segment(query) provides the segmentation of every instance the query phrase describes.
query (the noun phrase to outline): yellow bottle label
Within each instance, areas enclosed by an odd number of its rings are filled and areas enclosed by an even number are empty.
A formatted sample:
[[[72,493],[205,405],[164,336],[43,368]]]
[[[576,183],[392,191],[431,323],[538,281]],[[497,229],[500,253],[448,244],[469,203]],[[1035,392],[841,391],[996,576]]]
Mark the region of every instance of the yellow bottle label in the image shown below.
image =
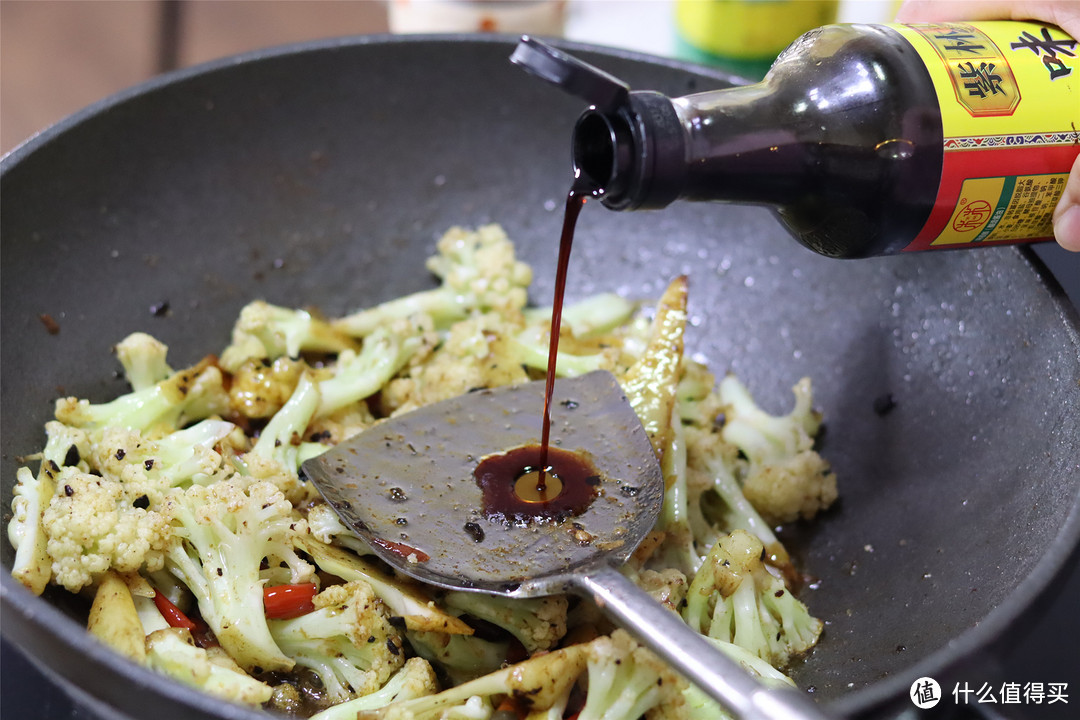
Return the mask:
[[[1052,238],[1051,212],[1061,196],[1069,170],[1080,151],[1080,54],[1077,41],[1056,27],[1032,22],[992,21],[988,22],[892,25],[914,48],[926,65],[938,95],[944,138],[944,162],[937,200],[923,231],[906,249],[917,250],[971,243],[1000,243]]]

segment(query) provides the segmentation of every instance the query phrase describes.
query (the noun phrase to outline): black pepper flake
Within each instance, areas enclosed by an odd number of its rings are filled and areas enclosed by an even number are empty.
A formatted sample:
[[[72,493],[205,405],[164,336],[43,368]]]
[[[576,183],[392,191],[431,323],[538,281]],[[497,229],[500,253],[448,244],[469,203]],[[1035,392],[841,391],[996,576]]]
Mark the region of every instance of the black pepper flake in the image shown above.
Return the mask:
[[[217,569],[216,567],[216,572],[219,577],[222,577],[223,575],[223,569],[219,567]]]
[[[80,462],[81,458],[79,451],[76,445],[72,444],[68,449],[63,462],[64,466],[75,466]]]
[[[69,485],[66,484],[64,487],[64,491],[65,495],[69,497],[73,496],[75,492],[73,488]]]
[[[783,596],[785,591],[783,589],[779,589],[774,593],[774,597],[775,597],[779,598]]]
[[[155,462],[153,458],[151,458],[144,461],[144,466],[145,470],[149,471],[153,469],[154,463]]]
[[[404,616],[391,616],[387,619],[391,626],[400,629],[406,629],[406,622]]]
[[[60,468],[54,461],[50,459],[49,462],[49,468],[53,474],[60,472]]]
[[[479,543],[483,541],[485,537],[484,529],[479,524],[470,521],[464,524],[464,529],[474,542]]]
[[[373,643],[376,641],[376,637],[372,635],[373,636],[369,636],[369,638],[367,640],[368,643]]]
[[[388,639],[386,643],[388,649],[393,655],[398,656],[400,653],[400,648],[396,644],[393,639]]]
[[[877,397],[873,401],[873,411],[879,416],[883,417],[888,414],[896,407],[896,403],[892,393],[886,393]]]
[[[119,460],[123,460],[126,455],[126,451],[122,448],[117,450],[115,454],[115,458],[119,461]]]
[[[137,498],[132,502],[133,507],[143,509],[147,509],[149,506],[149,499],[147,495],[143,494]]]

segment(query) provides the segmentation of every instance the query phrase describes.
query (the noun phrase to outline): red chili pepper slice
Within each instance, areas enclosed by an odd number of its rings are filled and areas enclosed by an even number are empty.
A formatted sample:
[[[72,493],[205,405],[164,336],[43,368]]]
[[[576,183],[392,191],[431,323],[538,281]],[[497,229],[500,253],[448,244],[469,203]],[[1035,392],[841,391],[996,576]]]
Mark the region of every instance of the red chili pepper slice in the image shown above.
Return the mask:
[[[264,588],[264,605],[266,617],[270,619],[291,619],[308,613],[314,610],[313,598],[317,590],[315,583],[296,584],[275,586]]]
[[[198,625],[190,619],[165,596],[160,592],[155,590],[154,601],[155,605],[166,621],[171,627],[191,630],[195,630]]]

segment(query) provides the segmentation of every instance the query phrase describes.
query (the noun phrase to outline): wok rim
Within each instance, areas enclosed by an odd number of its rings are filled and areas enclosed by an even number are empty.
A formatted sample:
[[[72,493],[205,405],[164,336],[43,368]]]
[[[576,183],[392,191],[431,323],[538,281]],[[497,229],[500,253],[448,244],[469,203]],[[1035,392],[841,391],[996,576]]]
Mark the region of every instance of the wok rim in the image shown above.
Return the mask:
[[[1068,514],[1052,542],[1024,580],[1008,594],[1005,600],[977,623],[904,670],[821,705],[826,712],[840,717],[870,712],[905,695],[914,677],[947,675],[1002,638],[1039,599],[1053,594],[1053,581],[1063,575],[1067,565],[1080,559],[1080,490],[1078,486]],[[0,628],[0,633],[33,663],[51,676],[104,703],[109,701],[95,689],[78,686],[65,672],[46,666],[28,645],[13,636],[45,633],[71,651],[103,665],[140,689],[149,689],[174,703],[222,720],[256,720],[271,717],[264,711],[220,700],[127,659],[93,638],[81,624],[22,587],[6,570],[0,574],[0,609],[5,619]],[[520,36],[495,33],[436,33],[401,35],[380,33],[327,38],[262,48],[164,73],[100,99],[26,138],[0,158],[0,179],[33,156],[35,152],[65,133],[127,101],[201,75],[281,57],[361,46],[404,45],[436,42],[451,45],[473,43],[513,45]],[[545,39],[567,51],[592,53],[677,70],[731,84],[743,84],[749,81],[713,67],[631,50],[558,38]],[[1063,290],[1044,262],[1028,249],[1018,245],[1013,251],[1026,263],[1057,311],[1070,342],[1080,356],[1080,311],[1070,303]],[[11,634],[9,612],[30,626]]]

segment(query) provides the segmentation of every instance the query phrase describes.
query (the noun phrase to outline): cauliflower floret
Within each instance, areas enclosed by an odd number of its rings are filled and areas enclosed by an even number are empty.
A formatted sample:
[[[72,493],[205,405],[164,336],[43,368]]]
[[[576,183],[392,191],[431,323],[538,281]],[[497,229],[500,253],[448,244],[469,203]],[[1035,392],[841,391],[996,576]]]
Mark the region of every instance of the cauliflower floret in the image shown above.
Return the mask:
[[[780,578],[772,574],[762,562],[763,546],[760,540],[746,531],[737,530],[715,543],[689,587],[683,617],[690,627],[714,639],[733,643],[777,667],[784,667],[794,657],[804,654],[815,645],[823,628],[823,623],[810,615],[805,605],[795,597]]]
[[[648,720],[677,720],[687,717],[682,692],[687,682],[649,651],[636,643],[625,630],[617,630],[609,636],[597,638],[586,645],[588,676],[586,702],[579,715],[579,720],[635,720],[643,716]]]
[[[133,572],[145,567],[149,571],[161,569],[164,562],[164,550],[170,539],[170,523],[166,514],[133,506],[120,482],[82,472],[73,467],[64,467],[56,479],[56,491],[41,520],[48,540],[47,549],[52,563],[53,581],[74,593],[93,583],[95,576],[110,569],[120,572]]]
[[[248,418],[268,418],[278,412],[292,394],[304,370],[305,363],[282,356],[271,361],[265,358],[251,359],[243,363],[233,374],[229,392],[232,408]]]
[[[362,400],[356,402],[328,415],[313,419],[308,428],[308,437],[310,441],[335,445],[373,426],[377,421],[366,401]]]
[[[476,307],[494,310],[505,317],[521,311],[527,300],[526,290],[532,279],[532,271],[528,265],[516,259],[515,248],[499,225],[484,225],[471,232],[459,227],[450,228],[437,243],[438,254],[428,258],[426,265],[431,272],[442,279],[448,288],[460,294],[470,295]]]
[[[123,368],[127,379],[133,390],[138,391],[152,386],[168,378],[174,372],[166,362],[167,346],[146,333],[137,332],[131,334],[115,346],[114,351]]]
[[[516,259],[514,246],[499,225],[486,225],[472,232],[456,226],[448,230],[437,243],[438,253],[427,260],[427,268],[443,281],[440,287],[397,298],[337,320],[333,324],[335,328],[352,336],[362,337],[394,320],[421,314],[428,316],[437,330],[445,330],[452,324],[473,314],[494,311],[506,319],[519,315],[527,300],[527,288],[532,278],[532,268]]]
[[[215,645],[206,649],[195,646],[189,630],[169,627],[151,632],[146,638],[147,658],[150,667],[217,697],[252,705],[259,705],[269,700],[274,690],[268,685],[249,676]]]
[[[368,582],[354,581],[341,585],[332,585],[313,597],[315,610],[293,619],[269,621],[270,631],[278,646],[299,665],[310,668],[319,676],[330,699],[336,703],[375,692],[404,664],[403,642],[391,624],[383,603],[375,596]]]
[[[812,519],[820,509],[828,508],[838,497],[836,477],[830,470],[829,464],[815,451],[807,450],[782,461],[762,465],[746,477],[743,484],[743,493],[766,521],[774,525],[791,522],[800,518]]]
[[[166,549],[168,569],[188,587],[195,596],[202,616],[227,652],[245,669],[290,670],[295,663],[277,647],[267,627],[263,604],[263,584],[267,579],[260,570],[266,561],[268,574],[288,570],[287,583],[309,582],[314,575],[314,568],[298,556],[293,545],[300,524],[284,494],[271,483],[260,481],[249,483],[235,477],[208,487],[198,485],[171,491],[165,501],[173,526],[172,540]]]
[[[486,313],[455,323],[449,330],[444,342],[421,364],[410,367],[402,376],[391,380],[384,389],[381,398],[382,411],[388,414],[400,413],[462,394],[478,388],[489,388],[526,381],[528,377],[512,347],[508,343],[506,338],[519,331],[519,326],[494,313]]]
[[[311,720],[356,720],[359,712],[373,711],[397,702],[403,702],[435,694],[438,690],[438,683],[433,669],[427,661],[417,656],[409,659],[399,671],[378,691],[331,707],[312,716]]]
[[[231,372],[237,372],[248,360],[273,359],[281,357],[298,358],[301,352],[309,351],[314,352],[336,353],[355,348],[355,341],[331,327],[327,322],[305,310],[280,307],[260,300],[251,302],[243,308],[233,328],[231,344],[222,352],[220,362],[222,367]]]
[[[683,573],[673,568],[666,568],[659,571],[648,569],[641,571],[635,579],[636,584],[652,596],[656,601],[672,611],[677,612],[685,600],[687,589],[687,578]]]
[[[214,448],[238,429],[227,421],[207,419],[189,427],[156,439],[146,438],[141,432],[121,427],[107,427],[101,430],[92,444],[88,460],[93,467],[105,477],[122,484],[125,500],[144,503],[147,508],[157,509],[169,488],[193,483],[206,485],[226,478],[236,472]]]
[[[723,439],[737,447],[747,458],[742,480],[745,495],[766,520],[774,524],[794,521],[800,517],[810,519],[819,511],[830,506],[837,496],[836,476],[830,471],[827,463],[812,449],[814,437],[820,428],[821,416],[812,409],[812,391],[810,378],[803,378],[793,387],[795,406],[788,415],[772,417],[757,405],[744,385],[730,374],[721,381],[719,391],[726,419],[722,432]]]

